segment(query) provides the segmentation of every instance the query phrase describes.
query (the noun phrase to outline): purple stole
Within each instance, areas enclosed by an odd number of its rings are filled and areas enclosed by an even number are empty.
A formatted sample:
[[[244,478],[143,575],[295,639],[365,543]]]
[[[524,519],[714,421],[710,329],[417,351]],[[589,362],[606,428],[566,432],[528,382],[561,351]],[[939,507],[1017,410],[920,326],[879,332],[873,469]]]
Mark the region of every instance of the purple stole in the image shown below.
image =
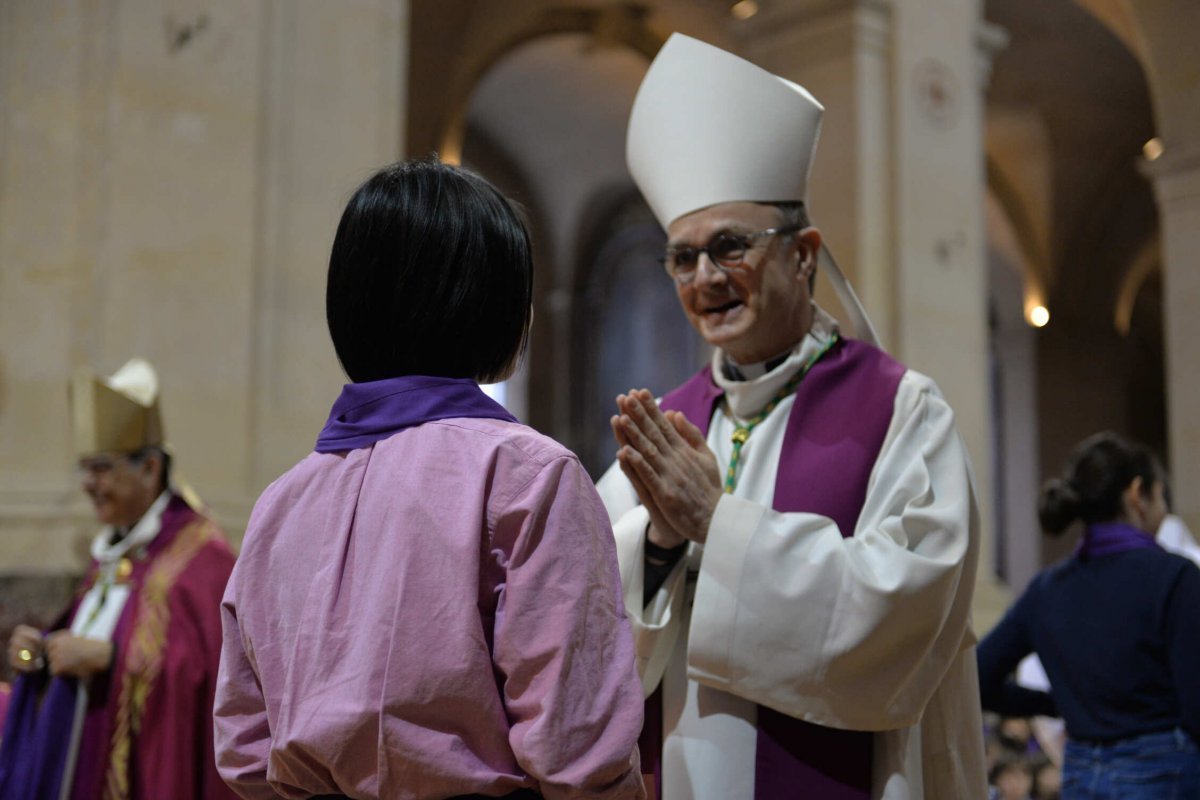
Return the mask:
[[[855,340],[843,340],[820,360],[800,383],[786,427],[772,506],[779,512],[808,512],[831,518],[846,538],[852,535],[866,495],[868,481],[893,416],[895,395],[906,368],[878,349]],[[820,798],[824,800],[857,800],[871,797],[873,734],[817,726],[759,705],[755,776],[755,800],[782,800],[786,798]],[[708,366],[661,400],[663,410],[679,410],[707,436],[710,419],[723,393],[713,382]],[[654,773],[657,793],[661,796],[661,754],[663,723],[660,686],[646,702],[646,724],[639,742],[643,772]]]
[[[70,737],[74,721],[76,680],[65,678],[51,680],[45,672],[17,676],[3,730],[3,746],[0,750],[0,797],[4,800],[19,800],[32,797],[56,798],[60,789]]]

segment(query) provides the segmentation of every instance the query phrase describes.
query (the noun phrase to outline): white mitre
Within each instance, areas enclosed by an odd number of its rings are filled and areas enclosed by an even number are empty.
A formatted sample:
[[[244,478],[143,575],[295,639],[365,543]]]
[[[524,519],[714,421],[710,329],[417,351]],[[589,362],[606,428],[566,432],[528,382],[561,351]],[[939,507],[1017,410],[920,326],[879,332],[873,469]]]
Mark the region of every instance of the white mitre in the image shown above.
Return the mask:
[[[675,32],[659,51],[643,80],[634,102],[627,133],[626,156],[631,176],[664,229],[681,216],[722,202],[807,202],[809,178],[821,127],[823,107],[804,87],[766,71],[744,59],[693,38]],[[860,339],[875,344],[879,342],[863,308],[826,247],[822,246],[818,263],[828,276]]]
[[[629,123],[626,154],[629,171],[663,228],[683,215],[721,202],[806,202],[810,170],[820,132],[823,107],[805,88],[776,76],[739,57],[695,39],[676,33],[671,36],[651,65],[637,93]]]

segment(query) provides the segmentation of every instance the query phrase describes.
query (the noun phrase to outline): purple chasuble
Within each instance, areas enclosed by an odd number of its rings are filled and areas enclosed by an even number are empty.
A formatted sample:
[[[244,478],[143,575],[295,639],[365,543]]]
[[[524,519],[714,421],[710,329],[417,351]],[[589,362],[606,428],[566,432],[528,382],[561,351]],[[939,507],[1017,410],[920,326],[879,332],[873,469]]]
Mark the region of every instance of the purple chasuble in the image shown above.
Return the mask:
[[[426,376],[403,376],[377,381],[346,384],[331,410],[328,420],[317,441],[315,451],[323,453],[338,452],[370,446],[402,430],[430,421],[452,418],[484,418],[517,421],[504,407],[487,396],[472,379]]]
[[[773,501],[774,511],[805,512],[830,517],[838,526],[844,538],[852,536],[865,498],[870,475],[892,420],[896,392],[906,368],[879,349],[858,341],[843,339],[825,355],[799,384],[784,435]],[[857,800],[870,797],[874,733],[841,730],[814,725],[759,705],[755,776],[755,800],[780,800],[784,798],[821,798],[825,800]],[[713,382],[708,366],[662,399],[662,409],[680,411],[707,436],[710,419],[724,392]],[[645,729],[640,744],[644,772],[653,772],[661,795],[662,708],[660,687],[647,701]]]
[[[31,798],[59,798],[65,776],[66,760],[74,725],[78,682],[74,677],[51,677],[46,669],[36,673],[17,676],[0,745],[0,800],[27,800]],[[134,611],[140,600],[141,586],[158,553],[162,552],[175,535],[195,519],[197,514],[177,495],[162,512],[159,536],[146,547],[153,554],[146,560],[137,560],[129,580],[133,589],[110,638],[116,649],[113,670],[92,676],[89,688],[89,705],[81,723],[78,749],[68,797],[78,800],[90,800],[101,795],[112,759],[113,738],[121,681],[127,668],[124,660],[134,635]],[[71,607],[49,630],[69,629],[80,600],[96,578],[96,567],[93,563]],[[175,769],[187,769],[187,764],[172,764]],[[189,720],[177,726],[181,729],[197,720]]]
[[[1138,549],[1163,549],[1155,540],[1153,536],[1129,524],[1117,522],[1089,524],[1075,551],[1075,556],[1082,560],[1086,560]]]

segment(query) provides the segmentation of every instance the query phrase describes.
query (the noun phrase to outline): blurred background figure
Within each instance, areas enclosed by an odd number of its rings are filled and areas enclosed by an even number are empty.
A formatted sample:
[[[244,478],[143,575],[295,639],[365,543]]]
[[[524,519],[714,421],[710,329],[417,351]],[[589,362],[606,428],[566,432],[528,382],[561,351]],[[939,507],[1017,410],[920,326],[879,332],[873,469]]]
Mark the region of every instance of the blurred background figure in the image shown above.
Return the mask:
[[[996,734],[1002,746],[1006,750],[1024,755],[1029,753],[1032,748],[1036,748],[1036,743],[1033,738],[1029,719],[1018,717],[1002,717],[996,728]]]
[[[106,381],[87,373],[77,374],[71,385],[71,405],[80,483],[103,527],[91,544],[92,563],[71,607],[49,631],[19,624],[8,643],[8,663],[17,673],[0,746],[0,796],[6,800],[37,798],[233,798],[216,773],[212,747],[212,702],[220,644],[219,602],[235,558],[222,532],[173,486],[159,405],[158,379],[150,363],[134,358]]]
[[[1106,432],[1080,443],[1063,477],[1047,483],[1039,504],[1039,518],[1047,533],[1060,533],[1078,519],[1087,527],[1073,556],[1039,574],[992,632],[981,642],[978,654],[983,707],[1005,714],[1062,716],[1067,729],[1062,778],[1063,798],[1159,798],[1200,796],[1200,682],[1194,678],[1200,663],[1200,624],[1194,612],[1200,603],[1200,569],[1186,558],[1167,552],[1153,539],[1167,512],[1163,471],[1147,450]],[[1051,683],[1050,693],[1021,687],[1007,677],[1029,652],[1037,652]]]
[[[985,715],[985,740],[990,797],[1028,796],[1036,800],[1058,800],[1061,780],[1060,768],[1041,749],[1038,740],[1033,736],[1029,718],[1001,717],[991,713]],[[1031,781],[1031,788],[1023,788],[1025,776]]]
[[[1062,787],[1061,767],[1047,758],[1043,757],[1034,761],[1033,766],[1033,779],[1034,783],[1032,795],[1037,800],[1060,800]]]
[[[1007,752],[1000,755],[989,771],[989,800],[1030,800],[1033,783],[1033,778],[1030,763],[1023,755]]]
[[[1158,527],[1155,539],[1165,550],[1182,555],[1200,566],[1200,547],[1184,521],[1176,515],[1168,513]],[[1060,717],[1037,716],[1030,719],[1033,734],[1039,747],[1056,766],[1061,768],[1066,737],[1066,729]],[[1023,687],[1049,692],[1050,684],[1043,665],[1036,654],[1030,654],[1020,661],[1016,674],[1016,682]],[[1169,511],[1171,507],[1171,497],[1168,484],[1164,484],[1164,497]]]

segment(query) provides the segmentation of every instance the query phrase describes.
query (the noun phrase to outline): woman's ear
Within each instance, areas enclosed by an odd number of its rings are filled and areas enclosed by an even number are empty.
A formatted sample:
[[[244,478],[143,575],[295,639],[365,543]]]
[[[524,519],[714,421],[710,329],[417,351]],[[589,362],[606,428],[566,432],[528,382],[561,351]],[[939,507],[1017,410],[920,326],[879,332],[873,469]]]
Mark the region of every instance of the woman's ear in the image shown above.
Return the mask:
[[[1148,490],[1141,476],[1135,476],[1122,493],[1122,501],[1125,515],[1129,521],[1140,526],[1146,519],[1150,500]]]

